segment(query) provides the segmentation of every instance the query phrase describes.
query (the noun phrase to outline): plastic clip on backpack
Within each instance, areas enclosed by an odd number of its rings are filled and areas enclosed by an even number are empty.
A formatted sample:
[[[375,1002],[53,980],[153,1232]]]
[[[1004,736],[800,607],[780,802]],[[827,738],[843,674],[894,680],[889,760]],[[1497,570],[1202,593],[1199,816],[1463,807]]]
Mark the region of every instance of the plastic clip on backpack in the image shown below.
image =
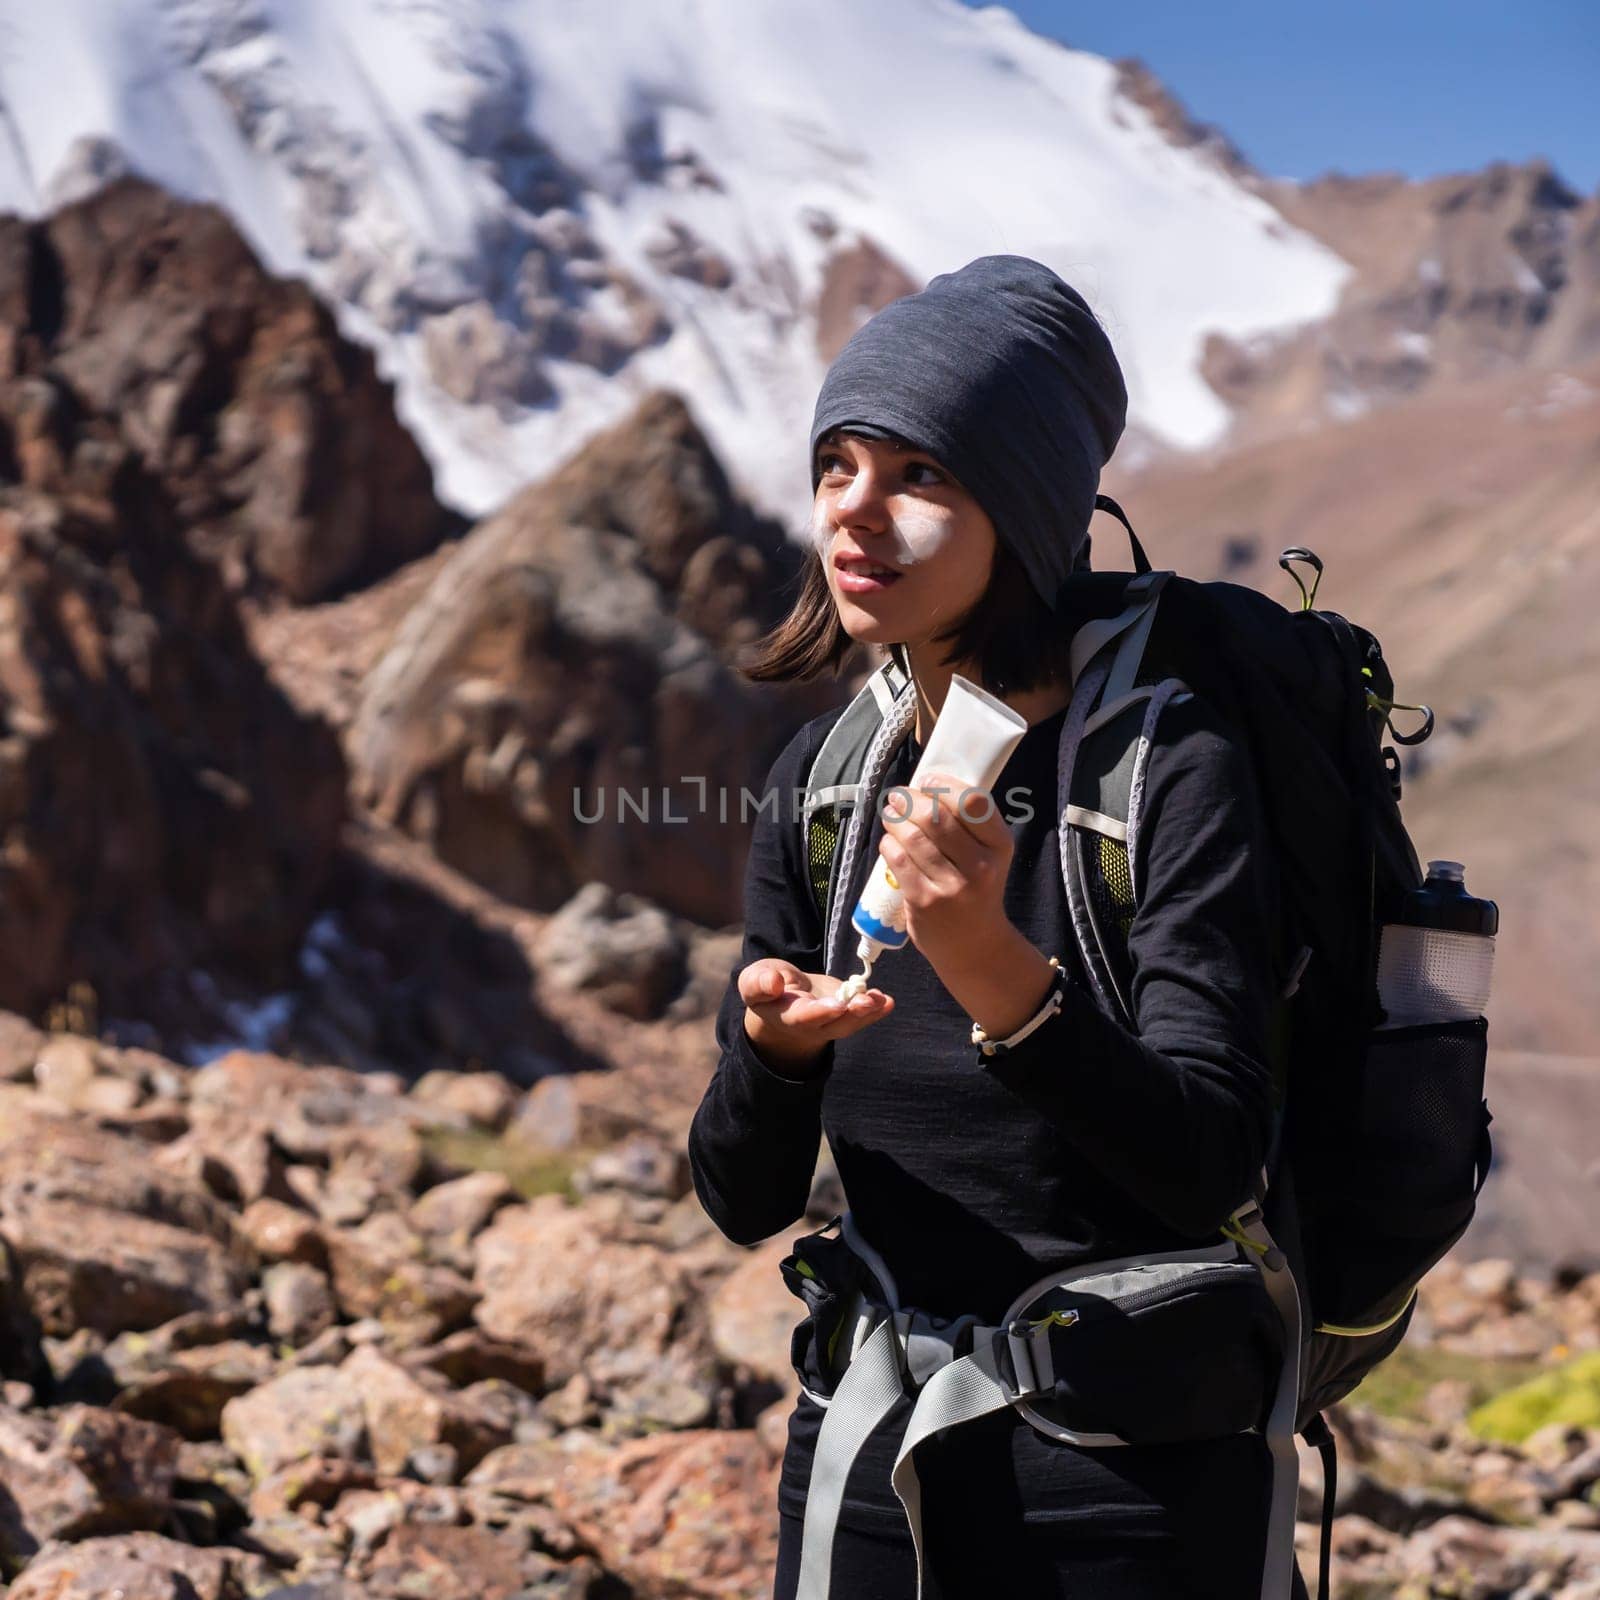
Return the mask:
[[[1372,633],[1314,604],[1323,564],[1307,549],[1286,550],[1279,562],[1302,589],[1295,612],[1246,587],[1153,571],[1121,508],[1103,495],[1096,503],[1127,526],[1136,562],[1134,573],[1079,572],[1067,582],[1064,625],[1075,628],[1072,699],[1063,725],[1058,802],[1065,890],[1082,963],[1100,1005],[1132,1030],[1127,934],[1139,902],[1140,800],[1151,764],[1161,761],[1161,719],[1166,706],[1197,693],[1229,721],[1253,763],[1282,889],[1282,991],[1274,1033],[1275,1120],[1269,1155],[1253,1190],[1222,1229],[1232,1251],[1252,1262],[1279,1318],[1277,1389],[1259,1425],[1274,1456],[1263,1600],[1291,1594],[1298,1431],[1325,1459],[1318,1593],[1326,1598],[1336,1458],[1322,1409],[1348,1395],[1405,1337],[1420,1280],[1466,1230],[1491,1163],[1484,1017],[1386,1028],[1375,979],[1379,931],[1423,882],[1418,858],[1401,820],[1399,756],[1382,740],[1417,744],[1432,730],[1432,712],[1394,701],[1392,678]],[[867,1413],[919,1383],[923,1388],[894,1477],[915,1533],[915,1438],[1009,1402],[1045,1431],[1084,1443],[1132,1443],[1118,1434],[1049,1426],[1049,1396],[1095,1401],[1110,1346],[1063,1338],[1105,1304],[1126,1319],[1127,1268],[1154,1269],[1155,1258],[1086,1265],[1025,1291],[1002,1330],[921,1327],[895,1304],[881,1261],[867,1288],[852,1283],[831,1332],[848,1363],[837,1391],[848,1398],[877,1382]],[[911,726],[914,704],[907,662],[897,649],[838,718],[810,767],[802,816],[804,850],[825,933],[826,970],[841,974],[850,960],[847,913],[864,873],[863,842],[888,762]],[[837,1393],[818,1443],[803,1562],[802,1600],[827,1594],[828,1504],[870,1426],[853,1400],[836,1420]],[[1403,735],[1391,725],[1397,708],[1425,713],[1418,730]],[[872,1260],[845,1217],[845,1241]],[[966,1412],[936,1397],[960,1391]],[[1295,568],[1303,564],[1317,575],[1308,590]]]

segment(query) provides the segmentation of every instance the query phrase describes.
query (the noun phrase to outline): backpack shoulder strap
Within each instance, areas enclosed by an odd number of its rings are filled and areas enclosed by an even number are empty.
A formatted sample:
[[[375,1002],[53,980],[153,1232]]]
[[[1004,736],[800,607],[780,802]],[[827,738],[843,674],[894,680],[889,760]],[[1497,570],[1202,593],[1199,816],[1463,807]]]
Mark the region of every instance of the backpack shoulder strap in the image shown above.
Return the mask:
[[[830,729],[812,761],[807,776],[801,816],[803,857],[822,927],[827,930],[833,894],[837,848],[846,821],[860,798],[861,779],[869,749],[893,703],[911,680],[899,647],[895,647],[890,659],[873,672]]]
[[[1167,703],[1189,692],[1178,679],[1141,684],[1148,641],[1167,571],[1137,574],[1127,585],[1120,614],[1083,625],[1073,645],[1074,691],[1062,734],[1058,772],[1062,869],[1070,915],[1083,964],[1102,1007],[1129,1028],[1133,1028],[1126,943],[1137,901],[1138,825],[1145,774],[1157,719]]]

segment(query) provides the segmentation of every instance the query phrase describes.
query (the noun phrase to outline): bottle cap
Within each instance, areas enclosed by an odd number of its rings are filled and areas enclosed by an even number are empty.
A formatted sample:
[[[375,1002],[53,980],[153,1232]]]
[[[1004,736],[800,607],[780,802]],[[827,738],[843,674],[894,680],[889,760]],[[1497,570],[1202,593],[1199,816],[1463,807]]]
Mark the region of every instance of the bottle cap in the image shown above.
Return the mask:
[[[1405,894],[1396,921],[1406,925],[1490,937],[1498,932],[1498,908],[1495,902],[1473,896],[1466,888],[1462,863],[1446,860],[1429,861],[1426,882]]]

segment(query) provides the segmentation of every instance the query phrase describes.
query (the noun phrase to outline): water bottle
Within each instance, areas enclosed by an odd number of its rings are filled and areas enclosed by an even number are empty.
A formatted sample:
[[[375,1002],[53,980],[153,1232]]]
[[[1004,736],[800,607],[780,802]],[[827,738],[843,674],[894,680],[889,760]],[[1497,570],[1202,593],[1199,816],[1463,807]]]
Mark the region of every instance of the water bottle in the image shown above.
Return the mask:
[[[1498,914],[1496,902],[1473,897],[1467,891],[1461,862],[1438,860],[1428,862],[1426,882],[1405,895],[1397,920],[1381,928],[1377,973],[1378,994],[1387,1017],[1384,1027],[1472,1019],[1484,1013],[1490,989]]]

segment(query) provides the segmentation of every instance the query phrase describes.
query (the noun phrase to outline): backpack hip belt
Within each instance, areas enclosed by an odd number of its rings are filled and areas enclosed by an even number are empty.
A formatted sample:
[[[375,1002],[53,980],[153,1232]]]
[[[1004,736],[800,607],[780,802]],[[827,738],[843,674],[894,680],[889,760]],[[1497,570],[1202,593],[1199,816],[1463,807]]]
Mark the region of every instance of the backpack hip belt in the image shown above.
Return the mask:
[[[1071,1337],[1086,1311],[1176,1302],[1220,1269],[1235,1284],[1242,1261],[1258,1271],[1283,1327],[1283,1354],[1263,1432],[1272,1455],[1272,1488],[1261,1600],[1286,1600],[1292,1589],[1298,1462],[1294,1433],[1301,1349],[1299,1297],[1286,1261],[1270,1237],[1254,1199],[1234,1212],[1223,1243],[1186,1250],[1165,1250],[1082,1264],[1040,1280],[1022,1291],[996,1325],[971,1316],[941,1318],[901,1305],[889,1272],[846,1213],[839,1219],[843,1240],[876,1280],[884,1298],[857,1287],[834,1335],[834,1366],[843,1368],[830,1397],[805,1389],[826,1410],[815,1447],[807,1498],[796,1600],[828,1600],[834,1537],[849,1471],[869,1437],[904,1397],[917,1395],[896,1454],[890,1482],[905,1511],[916,1554],[920,1597],[924,1571],[921,1501],[914,1452],[930,1436],[1012,1406],[1042,1435],[1084,1447],[1116,1447],[1137,1442],[1116,1432],[1074,1429],[1049,1412],[1050,1396],[1082,1353]],[[815,1278],[796,1246],[804,1276]],[[1063,1293],[1079,1305],[1060,1305]]]

